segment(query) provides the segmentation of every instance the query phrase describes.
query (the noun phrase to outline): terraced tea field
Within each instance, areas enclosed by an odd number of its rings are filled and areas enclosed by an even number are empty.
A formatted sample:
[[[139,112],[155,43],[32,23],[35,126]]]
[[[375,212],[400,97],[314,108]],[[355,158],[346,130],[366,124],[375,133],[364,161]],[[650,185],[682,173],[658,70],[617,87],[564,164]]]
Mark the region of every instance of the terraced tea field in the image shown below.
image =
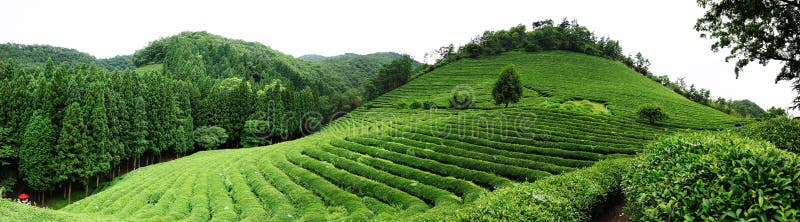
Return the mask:
[[[624,65],[597,57],[567,52],[520,53],[514,52],[487,58],[459,61],[426,74],[331,123],[315,134],[296,140],[259,148],[202,152],[180,159],[139,169],[120,178],[105,190],[57,211],[37,210],[39,214],[62,219],[154,221],[252,221],[411,220],[418,214],[440,207],[457,207],[481,198],[485,193],[517,183],[530,182],[588,167],[601,160],[635,154],[643,145],[663,134],[668,134],[680,128],[719,128],[733,125],[737,120],[724,114],[692,102],[627,69]],[[508,109],[490,103],[490,88],[503,65],[516,63],[526,87],[524,100]],[[465,110],[397,108],[400,103],[431,101],[443,107],[455,87],[471,89],[477,99],[473,108]],[[665,126],[652,126],[637,121],[633,115],[635,107],[646,102],[662,103],[674,118]],[[583,99],[605,103],[611,114],[603,114],[568,108],[558,104],[577,99]],[[8,218],[25,218],[13,212]]]

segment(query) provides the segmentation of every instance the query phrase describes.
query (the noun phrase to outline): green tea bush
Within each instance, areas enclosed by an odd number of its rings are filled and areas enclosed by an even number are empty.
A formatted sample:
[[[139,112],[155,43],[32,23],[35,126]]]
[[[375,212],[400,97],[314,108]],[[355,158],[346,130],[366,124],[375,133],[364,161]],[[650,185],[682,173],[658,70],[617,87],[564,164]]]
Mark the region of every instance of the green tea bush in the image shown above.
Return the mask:
[[[410,104],[409,108],[412,109],[417,109],[422,108],[423,104],[417,101],[414,101]]]
[[[271,163],[269,162],[278,162],[279,157],[274,157],[266,161],[258,162],[264,178],[269,178],[268,182],[283,194],[293,194],[284,196],[286,197],[298,211],[298,215],[292,215],[291,213],[287,213],[287,217],[294,219],[299,218],[304,221],[326,221],[325,214],[325,208],[324,204],[320,198],[310,191],[292,181],[290,177],[279,168]]]
[[[675,135],[661,140],[653,145],[640,156],[636,158],[625,178],[624,187],[628,205],[628,211],[634,221],[671,221],[675,220],[700,221],[800,221],[800,164],[796,155],[777,149],[769,143],[741,137],[731,133],[707,132],[700,132]]]
[[[455,165],[465,168],[489,172],[522,181],[533,181],[552,175],[543,171],[530,169],[511,165],[499,164],[494,162],[484,161],[444,154],[427,149],[423,149],[411,146],[364,137],[358,138],[350,138],[355,142],[367,145],[380,147],[389,150],[414,156],[437,161],[442,163]]]
[[[742,135],[755,139],[762,139],[770,142],[780,149],[782,149],[796,153],[800,153],[800,120],[791,120],[787,118],[775,118],[751,124],[750,124],[735,130],[734,131]]]
[[[355,161],[349,160],[323,151],[318,148],[307,148],[302,152],[310,157],[332,164],[338,168],[345,170],[349,172],[390,186],[420,198],[436,205],[448,203],[461,203],[460,199],[451,193],[433,186],[421,183],[391,174],[359,163]]]
[[[335,139],[331,141],[331,145],[367,155],[391,161],[397,163],[438,174],[467,180],[483,186],[493,187],[497,188],[512,183],[508,179],[486,172],[468,169],[452,165],[446,164],[431,160],[394,152],[344,140]]]
[[[455,139],[473,144],[511,151],[560,157],[565,158],[583,160],[598,160],[602,158],[601,154],[586,152],[582,152],[566,150],[551,148],[537,147],[505,142],[499,142],[486,139],[490,137],[484,133],[478,133],[480,136],[465,134],[460,135],[454,134],[423,125],[419,125],[415,130],[415,132],[435,137]]]
[[[406,193],[388,186],[388,185],[351,174],[347,171],[341,170],[324,163],[303,155],[291,153],[287,155],[287,159],[294,164],[301,166],[311,172],[323,177],[333,183],[339,186],[348,188],[348,191],[356,194],[375,197],[377,199],[390,203],[396,203],[406,210],[412,211],[423,211],[428,208],[427,204],[419,199]],[[352,204],[357,204],[366,208],[360,200]],[[350,211],[349,203],[342,203]],[[342,198],[331,198],[332,201],[338,201]],[[327,193],[334,193],[332,192],[324,192]]]
[[[430,101],[425,101],[423,104],[423,108],[426,109],[430,109],[435,108],[437,107],[435,103]]]
[[[494,155],[488,155],[483,153],[449,147],[442,145],[434,144],[412,140],[401,137],[387,137],[382,139],[410,146],[431,150],[445,154],[464,157],[479,160],[523,167],[531,169],[545,171],[552,174],[558,174],[574,170],[571,168],[565,167],[552,164],[521,159],[517,159]]]
[[[521,183],[499,189],[460,209],[443,209],[443,211],[431,211],[413,220],[418,221],[591,221],[591,212],[609,201],[612,196],[620,192],[622,177],[630,161],[629,157],[622,159],[611,159],[600,161],[591,167],[547,178],[531,183]]]
[[[446,177],[434,174],[429,172],[398,164],[389,161],[360,154],[344,149],[328,145],[323,145],[321,149],[332,154],[362,163],[383,171],[396,175],[411,179],[450,191],[456,194],[461,195],[464,202],[469,202],[479,197],[485,190],[478,186],[469,182],[451,177]]]
[[[242,172],[247,180],[247,184],[251,187],[254,193],[258,196],[262,203],[264,208],[273,219],[287,221],[292,219],[292,215],[296,215],[294,208],[287,198],[278,190],[269,184],[259,170],[255,167],[257,163],[251,162],[247,162],[241,164]]]
[[[317,174],[293,163],[286,159],[280,158],[276,158],[275,166],[279,168],[291,178],[293,182],[297,183],[319,195],[328,205],[333,205],[342,206],[349,212],[350,216],[355,216],[355,218],[368,218],[372,214],[355,194],[341,188]],[[310,219],[317,220],[316,216],[319,216],[324,221],[324,211],[316,213],[315,217]],[[285,156],[287,158],[300,158],[299,152]],[[307,213],[303,212],[304,221]],[[312,165],[315,162],[307,162]],[[343,180],[346,178],[338,178]],[[317,165],[314,165],[316,170]]]

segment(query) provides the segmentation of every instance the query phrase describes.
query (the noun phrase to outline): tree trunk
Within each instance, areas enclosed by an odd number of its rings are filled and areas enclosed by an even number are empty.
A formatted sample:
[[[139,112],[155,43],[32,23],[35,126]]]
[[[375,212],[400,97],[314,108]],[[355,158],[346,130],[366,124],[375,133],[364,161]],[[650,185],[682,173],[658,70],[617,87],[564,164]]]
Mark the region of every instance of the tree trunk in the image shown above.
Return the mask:
[[[68,204],[71,204],[71,182],[68,183],[67,194]]]
[[[133,167],[131,168],[135,169],[137,162],[138,158],[133,158]]]
[[[509,102],[505,103],[505,108],[508,108],[509,103],[507,103]]]
[[[89,183],[88,178],[85,184],[85,194],[84,198],[89,196],[89,185],[90,181]]]

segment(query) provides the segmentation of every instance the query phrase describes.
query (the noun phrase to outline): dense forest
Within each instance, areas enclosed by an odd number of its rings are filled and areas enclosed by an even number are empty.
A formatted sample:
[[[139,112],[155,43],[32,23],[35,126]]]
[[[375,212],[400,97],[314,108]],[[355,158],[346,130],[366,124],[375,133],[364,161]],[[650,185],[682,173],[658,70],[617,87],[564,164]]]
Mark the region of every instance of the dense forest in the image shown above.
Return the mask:
[[[87,193],[91,184],[98,183],[100,179],[112,178],[130,169],[156,162],[162,156],[181,156],[199,150],[261,146],[296,138],[315,132],[325,123],[361,104],[363,95],[360,83],[347,80],[377,78],[383,64],[389,65],[393,59],[408,59],[408,57],[393,53],[360,56],[354,55],[317,62],[302,61],[273,50],[259,43],[228,39],[204,32],[186,32],[154,41],[131,56],[121,56],[105,60],[97,60],[87,54],[68,49],[45,46],[6,45],[20,50],[3,52],[6,60],[0,63],[0,103],[0,187],[9,190],[19,181],[36,191],[49,191],[62,187],[69,193],[73,184],[83,184]]]
[[[46,45],[27,45],[10,43],[0,44],[0,60],[5,61],[12,58],[20,68],[27,72],[33,72],[35,69],[43,67],[49,60],[56,64],[65,64],[70,67],[83,63],[95,62],[97,66],[110,70],[121,70],[133,68],[130,55],[121,55],[105,59],[97,59],[92,55],[72,49],[57,47]]]
[[[564,19],[559,23],[549,20],[533,22],[531,26],[532,30],[528,31],[525,25],[520,24],[507,30],[487,31],[457,49],[451,44],[433,51],[430,55],[437,57],[436,63],[425,71],[429,71],[464,58],[476,58],[495,55],[510,51],[523,51],[532,52],[552,50],[565,50],[603,57],[620,62],[646,77],[663,85],[688,99],[737,117],[746,118],[761,118],[765,110],[750,101],[719,98],[713,99],[709,90],[696,88],[694,84],[688,85],[682,77],[672,82],[666,75],[654,75],[649,68],[651,62],[638,52],[635,56],[623,54],[619,41],[604,37],[598,37],[587,28],[575,22]]]

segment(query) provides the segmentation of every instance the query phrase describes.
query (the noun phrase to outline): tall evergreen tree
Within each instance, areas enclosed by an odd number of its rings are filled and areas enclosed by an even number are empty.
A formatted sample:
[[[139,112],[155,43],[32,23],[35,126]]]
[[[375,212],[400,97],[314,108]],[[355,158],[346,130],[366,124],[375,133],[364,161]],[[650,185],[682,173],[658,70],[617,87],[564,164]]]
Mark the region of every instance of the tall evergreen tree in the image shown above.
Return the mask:
[[[108,124],[108,118],[106,106],[106,86],[101,82],[94,82],[91,86],[92,98],[93,102],[89,118],[88,131],[91,139],[89,144],[90,146],[86,158],[90,164],[91,170],[91,174],[95,175],[96,181],[96,185],[99,184],[99,175],[108,172],[111,168],[111,163],[112,159],[111,154],[111,136]],[[87,196],[88,196],[88,184],[85,184]]]
[[[65,177],[60,177],[56,175],[57,170],[55,163],[62,161],[53,155],[55,152],[54,148],[56,137],[51,121],[47,113],[41,110],[36,110],[25,130],[24,136],[18,153],[19,159],[19,171],[23,180],[27,186],[35,190],[41,191],[52,190],[61,181],[65,180]]]
[[[62,128],[57,147],[58,179],[68,181],[67,190],[68,203],[71,203],[71,190],[73,183],[78,182],[88,184],[88,179],[92,174],[91,166],[92,164],[88,158],[90,150],[88,142],[90,139],[87,128],[83,118],[83,112],[79,103],[73,102],[67,109],[62,124]]]

